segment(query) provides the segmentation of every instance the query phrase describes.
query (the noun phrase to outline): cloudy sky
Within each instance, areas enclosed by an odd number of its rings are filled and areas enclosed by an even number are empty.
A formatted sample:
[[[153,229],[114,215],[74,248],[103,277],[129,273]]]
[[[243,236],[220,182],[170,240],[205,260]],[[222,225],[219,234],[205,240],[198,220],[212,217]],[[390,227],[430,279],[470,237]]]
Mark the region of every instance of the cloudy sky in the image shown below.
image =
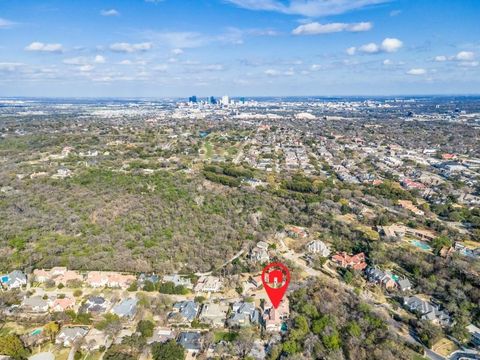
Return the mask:
[[[199,95],[265,96],[272,95],[385,95],[408,94],[480,94],[480,0],[149,0],[71,1],[49,0],[0,0],[0,96],[97,96],[154,97]]]

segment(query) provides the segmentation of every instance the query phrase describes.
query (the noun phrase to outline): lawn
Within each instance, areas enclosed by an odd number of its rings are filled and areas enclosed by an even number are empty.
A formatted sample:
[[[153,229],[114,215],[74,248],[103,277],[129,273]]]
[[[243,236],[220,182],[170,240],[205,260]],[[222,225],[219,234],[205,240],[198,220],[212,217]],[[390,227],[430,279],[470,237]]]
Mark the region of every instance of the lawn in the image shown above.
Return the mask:
[[[225,341],[230,342],[234,341],[237,338],[238,334],[237,332],[231,332],[221,331],[217,331],[219,332],[215,332],[214,335],[215,342]]]
[[[446,357],[459,348],[450,340],[446,338],[441,338],[437,343],[433,345],[432,350],[437,353],[445,357]]]

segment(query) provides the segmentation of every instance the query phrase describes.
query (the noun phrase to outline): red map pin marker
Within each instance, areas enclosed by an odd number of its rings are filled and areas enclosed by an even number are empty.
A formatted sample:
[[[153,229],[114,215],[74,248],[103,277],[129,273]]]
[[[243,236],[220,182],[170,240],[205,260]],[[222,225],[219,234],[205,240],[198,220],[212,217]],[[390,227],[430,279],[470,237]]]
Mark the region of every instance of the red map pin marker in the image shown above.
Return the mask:
[[[275,309],[279,306],[281,301],[285,294],[289,284],[290,280],[290,275],[289,271],[287,267],[281,263],[271,263],[264,268],[261,276],[263,285],[270,300],[272,304]]]

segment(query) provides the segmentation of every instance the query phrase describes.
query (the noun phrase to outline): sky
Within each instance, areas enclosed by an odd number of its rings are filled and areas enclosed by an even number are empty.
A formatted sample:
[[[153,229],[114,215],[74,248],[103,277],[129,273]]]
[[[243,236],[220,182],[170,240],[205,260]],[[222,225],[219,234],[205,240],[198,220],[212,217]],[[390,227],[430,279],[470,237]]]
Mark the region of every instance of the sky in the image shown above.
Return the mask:
[[[480,94],[480,0],[153,0],[0,0],[0,96],[107,97],[184,97],[192,95],[203,96],[309,96],[460,94]]]

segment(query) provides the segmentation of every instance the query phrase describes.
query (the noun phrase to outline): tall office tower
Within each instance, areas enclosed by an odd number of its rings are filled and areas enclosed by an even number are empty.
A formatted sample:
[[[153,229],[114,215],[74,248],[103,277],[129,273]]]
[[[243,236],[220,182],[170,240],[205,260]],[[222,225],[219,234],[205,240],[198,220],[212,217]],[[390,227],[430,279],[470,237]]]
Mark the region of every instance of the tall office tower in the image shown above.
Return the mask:
[[[229,96],[225,95],[223,97],[222,95],[221,104],[224,105],[229,105],[230,101]]]
[[[189,102],[193,103],[197,103],[197,98],[194,94],[194,96],[190,96],[189,98]]]

